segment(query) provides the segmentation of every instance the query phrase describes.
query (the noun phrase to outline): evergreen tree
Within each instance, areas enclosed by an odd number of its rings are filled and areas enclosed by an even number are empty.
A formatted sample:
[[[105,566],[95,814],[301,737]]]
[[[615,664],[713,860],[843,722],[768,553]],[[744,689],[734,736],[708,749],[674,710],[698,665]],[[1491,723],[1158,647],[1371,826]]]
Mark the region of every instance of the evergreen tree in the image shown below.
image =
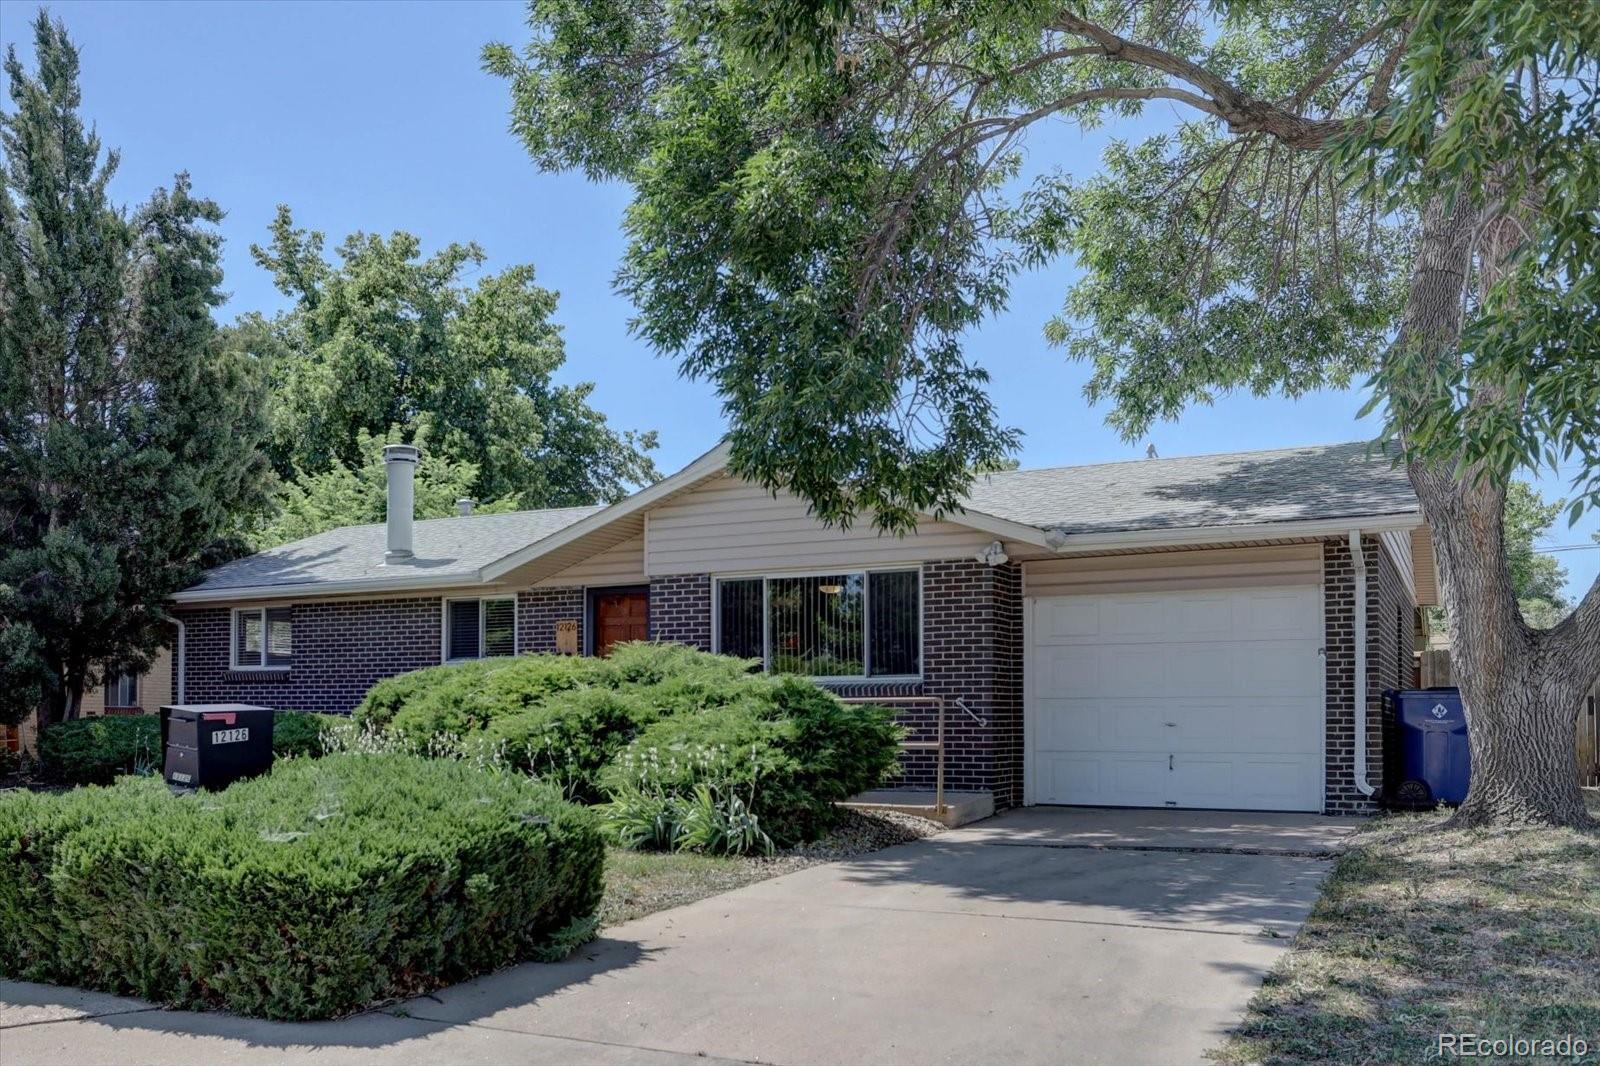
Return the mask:
[[[197,575],[196,561],[210,545],[251,525],[270,493],[270,471],[257,449],[263,430],[259,378],[248,361],[221,351],[211,309],[221,302],[217,205],[194,196],[185,173],[131,213],[110,203],[106,190],[118,159],[79,118],[78,54],[61,23],[41,12],[34,23],[38,73],[27,74],[12,48],[4,61],[14,112],[0,114],[0,524],[0,717],[13,722],[35,709],[41,725],[77,715],[82,693],[110,671],[143,670],[166,635],[165,601]]]

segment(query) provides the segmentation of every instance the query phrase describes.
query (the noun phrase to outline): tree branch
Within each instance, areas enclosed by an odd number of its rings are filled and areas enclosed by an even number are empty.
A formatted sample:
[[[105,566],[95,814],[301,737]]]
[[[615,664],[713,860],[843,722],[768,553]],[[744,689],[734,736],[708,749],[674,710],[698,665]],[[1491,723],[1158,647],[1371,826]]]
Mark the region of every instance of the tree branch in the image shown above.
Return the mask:
[[[1317,149],[1352,126],[1352,119],[1308,119],[1269,102],[1251,96],[1199,65],[1168,51],[1131,41],[1102,26],[1069,12],[1060,12],[1055,23],[1060,29],[1094,41],[1108,58],[1159,71],[1188,83],[1201,91],[1209,106],[1201,109],[1221,118],[1234,133],[1266,133],[1288,146],[1300,149]]]

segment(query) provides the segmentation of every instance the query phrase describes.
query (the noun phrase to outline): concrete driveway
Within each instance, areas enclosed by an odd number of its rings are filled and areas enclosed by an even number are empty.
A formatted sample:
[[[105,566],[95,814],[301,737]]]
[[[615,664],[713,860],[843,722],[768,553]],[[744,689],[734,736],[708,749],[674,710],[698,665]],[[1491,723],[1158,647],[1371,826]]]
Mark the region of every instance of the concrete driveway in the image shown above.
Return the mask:
[[[12,982],[0,984],[0,1057],[7,1066],[52,1063],[380,1063],[477,1062],[661,1064],[718,1061],[785,1063],[1195,1063],[1224,1036],[1309,910],[1348,823],[1312,816],[1033,808],[851,861],[815,867],[606,930],[601,939],[564,964],[520,966],[392,1009],[335,1022],[290,1024],[157,1009],[138,1001]]]

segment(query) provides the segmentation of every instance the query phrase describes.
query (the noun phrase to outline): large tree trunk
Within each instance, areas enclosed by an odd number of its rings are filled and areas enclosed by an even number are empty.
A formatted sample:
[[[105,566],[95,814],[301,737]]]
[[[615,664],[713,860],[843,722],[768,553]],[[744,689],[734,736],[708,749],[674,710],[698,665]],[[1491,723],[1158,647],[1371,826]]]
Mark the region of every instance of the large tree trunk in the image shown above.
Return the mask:
[[[1532,630],[1521,617],[1505,556],[1503,537],[1505,491],[1472,467],[1458,473],[1453,462],[1411,458],[1407,469],[1432,530],[1452,642],[1452,668],[1463,695],[1473,764],[1468,797],[1451,822],[1456,825],[1592,825],[1578,785],[1574,737],[1581,697],[1600,670],[1600,581],[1572,617],[1553,630]],[[1416,387],[1426,389],[1430,361],[1458,358],[1463,299],[1472,270],[1475,246],[1502,227],[1483,222],[1466,195],[1449,205],[1441,194],[1424,210],[1416,264],[1397,350],[1424,355]],[[1406,394],[1403,387],[1393,394],[1404,421]],[[1474,402],[1501,402],[1494,396],[1479,396]]]
[[[1573,622],[1553,630],[1533,630],[1521,618],[1505,560],[1502,538],[1503,489],[1465,485],[1416,463],[1411,476],[1434,527],[1434,543],[1450,626],[1452,667],[1464,701],[1472,760],[1470,792],[1450,824],[1457,826],[1506,825],[1591,825],[1578,783],[1574,736],[1582,698],[1595,676],[1594,655],[1575,654],[1571,644],[1584,638]]]

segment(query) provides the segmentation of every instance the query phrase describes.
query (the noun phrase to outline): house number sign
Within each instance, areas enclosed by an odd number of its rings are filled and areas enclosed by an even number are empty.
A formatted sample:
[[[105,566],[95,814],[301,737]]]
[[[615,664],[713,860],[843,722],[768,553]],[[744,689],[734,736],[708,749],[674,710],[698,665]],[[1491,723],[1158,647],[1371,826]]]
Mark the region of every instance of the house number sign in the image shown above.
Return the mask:
[[[555,622],[556,649],[559,654],[572,655],[578,654],[578,642],[579,622],[575,619],[562,619]]]

